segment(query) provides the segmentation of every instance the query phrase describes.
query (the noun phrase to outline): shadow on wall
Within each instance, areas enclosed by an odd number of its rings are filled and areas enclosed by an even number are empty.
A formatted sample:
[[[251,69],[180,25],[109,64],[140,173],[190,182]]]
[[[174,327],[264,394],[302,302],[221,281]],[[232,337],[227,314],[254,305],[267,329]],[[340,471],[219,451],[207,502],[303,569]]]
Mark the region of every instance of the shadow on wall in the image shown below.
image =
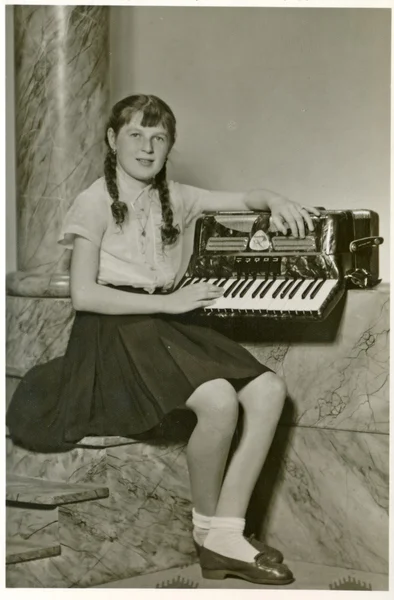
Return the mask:
[[[288,454],[287,449],[290,443],[293,430],[291,427],[278,427],[262,471],[259,477],[252,495],[246,517],[246,535],[256,534],[257,538],[264,539],[265,535],[266,524],[269,518],[270,511],[270,507],[273,497],[275,488],[282,475],[284,457]],[[294,422],[294,406],[290,398],[287,397],[282,415],[281,421]]]

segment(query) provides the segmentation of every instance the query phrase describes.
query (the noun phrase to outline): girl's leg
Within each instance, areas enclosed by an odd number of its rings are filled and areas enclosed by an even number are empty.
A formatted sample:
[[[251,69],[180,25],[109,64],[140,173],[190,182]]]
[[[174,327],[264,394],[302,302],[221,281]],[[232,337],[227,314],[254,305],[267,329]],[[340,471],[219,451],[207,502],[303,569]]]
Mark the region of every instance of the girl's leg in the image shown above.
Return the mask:
[[[233,456],[224,480],[216,511],[216,516],[225,516],[244,517],[255,485],[263,466],[270,447],[282,412],[286,394],[286,387],[284,381],[278,376],[271,372],[267,372],[248,383],[238,394],[239,399],[244,411],[243,429],[239,445]]]
[[[234,389],[228,381],[221,379],[217,379],[205,383],[195,390],[188,400],[186,406],[195,412],[198,420],[187,447],[187,457],[191,486],[191,490],[195,511],[200,515],[209,517],[215,514],[231,443],[236,428],[238,417],[238,398]]]
[[[256,549],[251,546],[242,536],[246,511],[255,485],[264,463],[273,439],[282,410],[286,394],[286,388],[283,380],[273,373],[269,372],[256,378],[245,386],[237,395],[244,410],[243,428],[239,444],[232,458],[224,479],[211,528],[204,544],[207,548],[221,554],[242,560],[251,561],[256,553]]]

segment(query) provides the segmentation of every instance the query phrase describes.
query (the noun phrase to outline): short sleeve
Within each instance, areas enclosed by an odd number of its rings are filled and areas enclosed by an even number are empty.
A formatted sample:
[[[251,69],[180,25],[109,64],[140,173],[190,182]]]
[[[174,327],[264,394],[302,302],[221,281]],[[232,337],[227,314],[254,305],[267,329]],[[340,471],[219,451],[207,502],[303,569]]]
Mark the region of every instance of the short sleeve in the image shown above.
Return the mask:
[[[182,204],[182,219],[185,228],[189,226],[194,220],[201,216],[204,210],[203,206],[207,206],[207,201],[212,194],[211,191],[187,185],[176,183],[175,185]]]
[[[66,215],[57,241],[68,249],[72,249],[76,234],[83,237],[100,247],[103,235],[107,227],[108,220],[107,213],[108,209],[104,198],[98,193],[93,193],[89,188],[77,196]]]
[[[177,193],[181,199],[184,227],[186,228],[197,218],[202,215],[204,211],[209,210],[217,211],[224,210],[240,210],[245,193],[243,192],[233,192],[209,190],[182,184],[176,184]]]

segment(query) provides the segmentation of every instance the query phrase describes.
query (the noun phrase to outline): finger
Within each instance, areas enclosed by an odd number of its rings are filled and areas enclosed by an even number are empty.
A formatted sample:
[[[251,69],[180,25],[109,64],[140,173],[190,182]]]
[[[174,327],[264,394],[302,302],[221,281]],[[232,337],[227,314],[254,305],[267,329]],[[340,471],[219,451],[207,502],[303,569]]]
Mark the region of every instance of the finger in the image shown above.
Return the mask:
[[[198,303],[198,307],[203,307],[210,306],[214,304],[214,300],[202,300]]]
[[[289,226],[294,237],[298,237],[298,226],[295,217],[289,208],[288,210],[284,211],[283,214],[283,218],[285,219]]]
[[[306,206],[301,207],[310,213],[315,214],[313,215],[319,216],[321,215],[321,211],[318,208],[314,207]]]
[[[217,291],[219,290],[211,290],[209,291],[200,298],[217,298],[223,295],[223,290]]]
[[[197,301],[209,298],[216,298],[221,296],[224,292],[222,288],[210,287],[202,287],[193,291],[197,292],[195,294]]]
[[[305,221],[308,227],[309,232],[310,231],[314,231],[314,227],[312,219],[308,212],[308,210],[305,206],[300,209],[300,213]]]
[[[223,289],[220,287],[212,284],[208,284],[206,289],[208,292],[212,292],[216,293],[219,292],[223,292]]]
[[[274,215],[276,216],[272,216],[271,220],[272,222],[275,226],[277,230],[281,232],[285,235],[287,234],[287,230],[282,218],[283,217],[278,216]]]
[[[300,210],[296,206],[291,208],[292,212],[293,215],[297,225],[299,237],[304,238],[305,236],[305,228],[304,219]]]

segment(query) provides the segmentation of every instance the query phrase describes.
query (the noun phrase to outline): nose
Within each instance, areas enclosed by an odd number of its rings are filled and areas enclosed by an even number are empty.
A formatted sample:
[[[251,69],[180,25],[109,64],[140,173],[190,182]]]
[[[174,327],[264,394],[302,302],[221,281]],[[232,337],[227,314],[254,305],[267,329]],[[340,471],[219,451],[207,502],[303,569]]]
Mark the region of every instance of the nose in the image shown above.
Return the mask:
[[[149,138],[144,138],[143,143],[142,150],[147,153],[149,154],[153,153],[153,149],[152,140]]]

